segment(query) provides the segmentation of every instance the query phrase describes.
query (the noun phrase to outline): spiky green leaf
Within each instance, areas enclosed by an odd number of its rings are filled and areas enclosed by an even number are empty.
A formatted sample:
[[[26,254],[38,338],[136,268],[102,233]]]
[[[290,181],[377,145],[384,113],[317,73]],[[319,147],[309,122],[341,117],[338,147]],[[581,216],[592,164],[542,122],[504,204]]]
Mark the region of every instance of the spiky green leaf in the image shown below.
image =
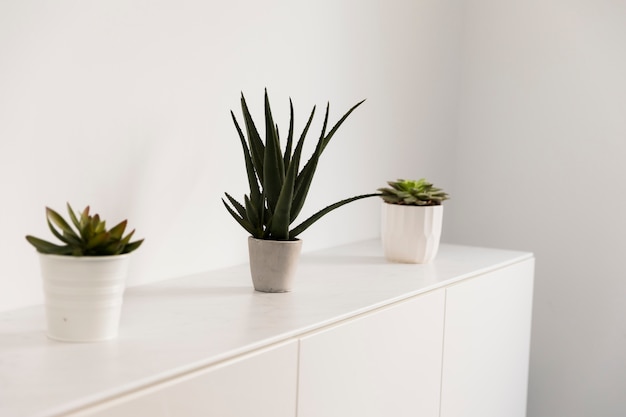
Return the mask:
[[[222,199],[222,201],[227,210],[236,221],[249,233],[255,237],[259,237],[254,233],[256,233],[255,229],[251,223],[247,220],[241,217],[228,205],[224,199]]]
[[[74,211],[70,205],[69,203],[70,202],[66,203],[67,210],[69,214],[71,220],[74,225],[79,232],[80,232],[81,227],[80,222],[77,217]]]
[[[73,239],[73,241],[71,237],[65,237],[63,233],[59,232],[52,224],[49,217],[48,219],[47,217],[46,221],[50,231],[52,232],[55,237],[63,242],[63,243],[70,244],[70,242],[81,245],[79,244],[82,242],[78,239]]]
[[[283,159],[284,161],[284,165],[285,169],[288,169],[290,163],[293,143],[294,129],[294,113],[293,104],[291,98],[289,99],[290,107],[290,118],[288,135]]]
[[[98,234],[104,232],[106,229],[106,223],[105,221],[101,221],[99,216],[100,215],[96,214],[93,219],[94,225],[94,233]]]
[[[292,221],[297,218],[304,204],[312,178],[312,173],[311,177],[304,171],[307,171],[306,164],[304,169],[297,175],[294,187],[294,196],[290,216]],[[296,146],[296,150],[294,150],[294,158],[296,153],[298,154],[298,165],[297,169],[299,170],[299,163],[301,158],[301,154],[304,142],[314,116],[316,108],[316,106],[314,106],[311,112],[308,120]],[[311,173],[311,169],[307,170]]]
[[[262,186],[266,193],[267,202],[270,209],[274,211],[281,191],[284,180],[284,171],[283,160],[274,123],[268,96],[266,90],[265,95],[265,107],[266,137],[265,150],[263,166],[263,179]]]
[[[67,235],[72,235],[78,238],[73,230],[70,226],[57,212],[50,208],[46,206],[46,211],[47,219],[55,225],[60,228],[62,232],[69,234]]]
[[[231,204],[237,211],[239,215],[243,218],[247,220],[247,214],[244,206],[241,204],[235,199],[232,196],[227,193],[224,193]]]
[[[276,206],[274,213],[272,225],[270,229],[270,233],[276,240],[289,240],[289,227],[292,221],[291,217],[290,217],[293,200],[295,181],[297,171],[297,167],[299,163],[299,152],[296,152],[293,159],[292,159],[279,197]]]
[[[349,109],[331,129],[329,133],[324,137],[322,150],[324,150],[332,138],[339,128],[345,121],[353,111],[366,101],[362,100]]]
[[[242,92],[241,99],[241,105],[248,138],[248,143],[255,170],[262,184],[264,180],[263,176],[264,166],[264,161],[265,147],[252,118]]]
[[[116,240],[121,240],[127,225],[127,220],[123,220],[123,221],[119,223],[115,226],[109,230],[111,239]]]
[[[290,240],[295,238],[322,217],[332,211],[342,206],[354,201],[370,197],[378,196],[380,195],[376,193],[361,195],[345,199],[333,204],[328,206],[314,214],[300,224],[296,227],[290,232]]]
[[[250,191],[251,198],[254,202],[260,195],[259,184],[257,180],[257,169],[254,163],[242,131],[235,116],[231,110],[231,115],[237,131],[244,154],[244,158],[248,180]]]
[[[140,239],[140,240],[132,242],[129,243],[125,245],[123,250],[122,253],[127,254],[125,253],[130,253],[134,251],[140,247],[144,241],[144,239]]]
[[[35,247],[38,252],[50,254],[64,255],[68,255],[72,253],[72,248],[66,245],[64,246],[57,245],[35,237],[29,235],[25,237],[29,243]]]
[[[245,213],[247,218],[253,226],[257,231],[262,231],[262,225],[260,221],[260,213],[257,212],[257,207],[253,205],[247,195],[244,197]]]
[[[131,239],[135,232],[135,230],[134,229],[121,239],[120,243],[125,246],[129,244]]]
[[[93,249],[99,246],[105,246],[104,243],[110,240],[111,237],[109,232],[104,231],[99,233],[94,234],[86,244],[84,248],[88,250]]]

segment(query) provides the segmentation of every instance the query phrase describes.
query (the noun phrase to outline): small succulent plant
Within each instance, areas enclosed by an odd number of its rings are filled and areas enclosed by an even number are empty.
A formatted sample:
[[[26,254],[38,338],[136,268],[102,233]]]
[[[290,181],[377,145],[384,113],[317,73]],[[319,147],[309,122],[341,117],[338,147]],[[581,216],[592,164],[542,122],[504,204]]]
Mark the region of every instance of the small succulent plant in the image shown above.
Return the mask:
[[[382,193],[380,195],[386,203],[399,205],[430,206],[441,205],[443,201],[449,199],[449,195],[423,178],[417,181],[400,179],[387,182],[390,187],[381,188],[377,189]]]
[[[294,110],[290,99],[290,122],[284,150],[281,146],[278,126],[273,119],[268,96],[266,90],[265,95],[265,143],[263,142],[251,116],[242,93],[241,102],[247,140],[233,112],[231,113],[243,150],[250,191],[249,195],[244,195],[244,204],[237,201],[230,194],[225,193],[228,203],[222,199],[227,210],[238,223],[255,238],[269,240],[292,240],[327,213],[337,208],[356,200],[380,195],[376,193],[355,196],[339,201],[317,212],[294,228],[290,227],[302,209],[321,155],[338,129],[347,118],[363,101],[358,103],[348,110],[330,130],[326,131],[329,114],[329,106],[327,105],[322,131],[312,155],[306,164],[300,170],[300,161],[305,137],[312,122],[315,111],[314,107],[298,140],[294,136]]]
[[[68,202],[67,207],[71,221],[76,230],[75,231],[64,218],[51,208],[46,207],[46,216],[48,225],[53,235],[61,241],[63,245],[54,244],[30,235],[26,236],[27,241],[35,247],[39,253],[73,256],[108,256],[125,254],[134,251],[143,243],[143,239],[131,242],[134,230],[124,236],[124,232],[127,225],[127,219],[121,222],[109,230],[106,229],[106,223],[98,214],[90,215],[90,209],[88,205],[78,217]]]

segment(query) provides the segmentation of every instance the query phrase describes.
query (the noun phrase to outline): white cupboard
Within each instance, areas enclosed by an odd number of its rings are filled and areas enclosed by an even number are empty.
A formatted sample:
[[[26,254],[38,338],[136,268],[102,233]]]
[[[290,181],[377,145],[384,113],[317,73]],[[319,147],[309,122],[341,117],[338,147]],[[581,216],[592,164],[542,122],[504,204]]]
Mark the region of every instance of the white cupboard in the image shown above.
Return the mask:
[[[533,283],[533,261],[529,260],[454,285],[446,289],[446,313],[441,412],[441,417],[465,417],[469,416],[492,417],[522,417],[526,415],[526,406]]]
[[[73,417],[197,417],[217,416],[222,417],[241,417],[245,416],[266,417],[293,417],[296,406],[297,342],[292,341],[288,343],[266,349],[198,371],[160,383],[154,386],[126,394],[71,415]]]
[[[348,416],[371,417],[383,416],[406,417],[413,416],[438,417],[443,331],[445,290],[437,290],[397,304],[302,338],[300,342],[298,417],[341,417]]]
[[[530,253],[442,244],[436,261],[426,265],[386,263],[379,241],[367,241],[303,255],[294,292],[283,294],[254,293],[246,265],[127,289],[119,338],[105,343],[77,344],[56,342],[45,338],[43,308],[39,306],[0,314],[0,415],[10,417],[113,417],[139,416],[164,417],[184,416],[255,417],[411,417],[523,417],[525,413],[534,260]]]

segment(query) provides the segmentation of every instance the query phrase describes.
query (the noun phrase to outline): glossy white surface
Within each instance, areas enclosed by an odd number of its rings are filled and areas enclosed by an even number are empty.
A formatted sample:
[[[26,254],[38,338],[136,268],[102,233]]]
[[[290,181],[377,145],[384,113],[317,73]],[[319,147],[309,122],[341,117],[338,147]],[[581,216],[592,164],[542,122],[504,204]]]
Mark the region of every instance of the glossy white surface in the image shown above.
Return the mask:
[[[265,349],[195,372],[170,380],[153,387],[129,394],[105,403],[71,415],[71,417],[247,417],[293,417],[296,408],[297,384],[298,340],[292,340],[287,343]]]
[[[242,354],[305,334],[325,326],[418,294],[531,258],[529,253],[442,244],[437,258],[432,264],[421,265],[388,263],[384,258],[379,240],[373,240],[307,254],[302,257],[294,292],[279,294],[266,294],[253,291],[247,264],[130,289],[126,292],[119,336],[115,340],[93,344],[69,344],[52,341],[46,337],[43,306],[0,313],[0,416],[52,416],[160,382]]]
[[[397,417],[439,417],[440,392],[445,302],[445,289],[439,289],[332,327],[303,338],[300,345],[298,417],[343,417],[347,416],[370,417],[392,416]]]
[[[534,262],[530,260],[477,278],[465,281],[447,288],[445,336],[441,410],[441,417],[464,417],[469,416],[492,417],[526,417],[526,408],[530,341]]]

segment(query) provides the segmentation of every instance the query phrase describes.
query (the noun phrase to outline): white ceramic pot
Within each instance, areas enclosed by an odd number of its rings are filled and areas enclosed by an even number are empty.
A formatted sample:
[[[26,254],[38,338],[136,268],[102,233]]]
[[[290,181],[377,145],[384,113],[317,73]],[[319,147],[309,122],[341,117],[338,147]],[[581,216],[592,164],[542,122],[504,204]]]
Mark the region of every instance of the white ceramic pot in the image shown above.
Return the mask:
[[[294,278],[300,256],[302,244],[302,240],[286,241],[265,240],[249,237],[248,242],[251,274],[254,288],[256,291],[273,293],[288,292],[292,290]]]
[[[428,263],[434,259],[438,251],[442,228],[443,206],[414,206],[390,204],[383,202],[382,207],[382,222],[381,235],[385,256],[389,261],[405,263]]]
[[[43,254],[39,253],[39,257],[43,281],[48,334],[50,338],[61,341],[74,342],[93,342],[111,339],[117,337],[130,255],[78,257]]]

